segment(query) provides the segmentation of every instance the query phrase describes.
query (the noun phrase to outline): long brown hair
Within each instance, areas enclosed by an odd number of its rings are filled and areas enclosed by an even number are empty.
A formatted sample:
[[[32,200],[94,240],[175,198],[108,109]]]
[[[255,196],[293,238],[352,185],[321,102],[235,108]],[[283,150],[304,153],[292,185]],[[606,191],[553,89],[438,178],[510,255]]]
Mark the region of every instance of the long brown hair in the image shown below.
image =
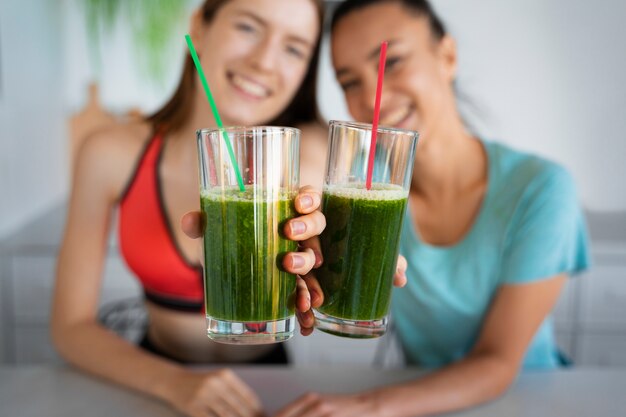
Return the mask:
[[[324,8],[321,0],[312,0],[315,4],[318,13],[319,23],[319,35],[306,74],[300,87],[291,102],[280,115],[266,124],[270,125],[292,126],[321,120],[316,97],[317,77],[317,70],[319,58],[320,41],[324,19]],[[196,71],[191,56],[186,54],[181,80],[175,92],[168,102],[160,109],[145,119],[155,127],[175,130],[185,123],[190,113],[189,106],[193,99],[194,91],[196,87]],[[217,11],[230,0],[206,0],[201,7],[203,22],[209,25]]]

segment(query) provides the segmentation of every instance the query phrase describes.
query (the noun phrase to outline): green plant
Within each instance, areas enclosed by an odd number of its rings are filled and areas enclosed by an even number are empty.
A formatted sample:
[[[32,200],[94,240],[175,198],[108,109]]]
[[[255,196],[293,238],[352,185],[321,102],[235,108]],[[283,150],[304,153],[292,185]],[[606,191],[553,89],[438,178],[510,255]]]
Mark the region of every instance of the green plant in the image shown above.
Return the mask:
[[[197,2],[196,0],[78,0],[84,8],[87,33],[90,46],[90,58],[95,71],[99,73],[102,67],[101,42],[107,35],[111,35],[119,24],[128,26],[131,36],[130,43],[139,69],[146,78],[155,82],[162,83],[166,75],[167,63],[169,58],[168,53],[173,42],[183,43],[182,36],[178,39],[182,27],[187,23],[185,19],[191,5]]]

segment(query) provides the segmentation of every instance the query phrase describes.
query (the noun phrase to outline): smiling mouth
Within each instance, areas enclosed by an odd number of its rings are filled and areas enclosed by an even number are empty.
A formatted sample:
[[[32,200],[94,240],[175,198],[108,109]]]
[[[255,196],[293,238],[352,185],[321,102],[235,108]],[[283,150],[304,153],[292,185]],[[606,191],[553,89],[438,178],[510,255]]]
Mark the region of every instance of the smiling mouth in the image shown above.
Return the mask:
[[[228,78],[234,87],[245,95],[255,99],[262,99],[266,98],[270,96],[271,92],[268,88],[261,84],[247,77],[237,74],[229,73]]]
[[[392,126],[395,127],[400,125],[404,122],[410,117],[414,109],[411,105],[399,108],[385,114],[383,118],[381,118],[380,123],[382,125]]]

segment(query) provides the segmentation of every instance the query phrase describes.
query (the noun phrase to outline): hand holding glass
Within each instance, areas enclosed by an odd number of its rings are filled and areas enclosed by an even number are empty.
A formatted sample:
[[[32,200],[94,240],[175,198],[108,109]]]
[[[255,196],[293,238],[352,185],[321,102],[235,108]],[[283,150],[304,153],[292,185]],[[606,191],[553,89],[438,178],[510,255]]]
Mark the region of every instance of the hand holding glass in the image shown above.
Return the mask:
[[[282,223],[295,216],[293,201],[299,186],[299,146],[300,130],[292,128],[272,127],[232,127],[234,128],[200,130],[197,134],[199,155],[201,206],[204,219],[204,272],[205,302],[208,337],[216,341],[237,344],[260,344],[284,341],[292,336],[295,325],[294,311],[296,278],[279,267],[281,258],[285,253],[297,250],[297,243],[282,236]],[[240,189],[236,173],[226,147],[223,134],[229,136],[245,189]]]

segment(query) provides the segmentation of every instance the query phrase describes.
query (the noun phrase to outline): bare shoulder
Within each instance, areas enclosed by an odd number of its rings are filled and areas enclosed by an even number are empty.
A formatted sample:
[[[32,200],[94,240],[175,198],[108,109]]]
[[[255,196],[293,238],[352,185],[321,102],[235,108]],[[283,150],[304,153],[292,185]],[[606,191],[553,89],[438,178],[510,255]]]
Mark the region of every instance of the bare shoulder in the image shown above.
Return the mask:
[[[89,152],[84,149],[92,149],[107,153],[103,156],[109,155],[123,158],[135,148],[141,148],[144,143],[150,139],[151,128],[150,125],[144,122],[134,122],[132,123],[117,123],[100,130],[90,136],[85,142],[80,151],[81,155]]]
[[[151,137],[152,127],[146,122],[134,122],[132,123],[118,123],[95,133],[85,140],[79,151],[75,169],[74,187],[84,186],[88,188],[97,187],[98,190],[106,192],[109,199],[114,200],[120,195],[133,171],[137,161]]]

